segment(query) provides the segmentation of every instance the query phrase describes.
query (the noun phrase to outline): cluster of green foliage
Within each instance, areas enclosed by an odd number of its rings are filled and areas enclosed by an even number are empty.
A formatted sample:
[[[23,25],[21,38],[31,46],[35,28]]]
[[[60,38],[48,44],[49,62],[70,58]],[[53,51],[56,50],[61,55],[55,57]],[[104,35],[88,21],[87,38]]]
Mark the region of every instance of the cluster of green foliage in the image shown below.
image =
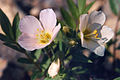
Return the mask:
[[[78,4],[76,4],[72,1],[74,0],[66,0],[68,5],[68,10],[67,10],[63,8],[60,9],[62,16],[64,20],[59,20],[62,26],[62,28],[55,40],[48,46],[43,49],[36,50],[32,51],[27,51],[21,47],[20,46],[17,42],[18,38],[19,37],[21,33],[19,29],[19,22],[20,20],[18,12],[14,18],[12,25],[11,24],[8,18],[2,10],[0,8],[0,22],[2,29],[5,34],[1,34],[0,32],[0,40],[4,42],[3,44],[26,55],[27,57],[28,58],[20,57],[18,60],[18,62],[25,64],[30,64],[32,68],[33,73],[31,77],[31,80],[35,80],[37,78],[41,78],[45,77],[44,80],[87,80],[90,78],[92,78],[94,80],[104,80],[105,76],[100,76],[105,72],[103,68],[106,58],[113,56],[108,50],[105,51],[105,55],[104,57],[100,57],[96,55],[91,53],[89,57],[86,57],[83,53],[84,50],[87,50],[81,46],[81,43],[80,38],[78,32],[79,23],[79,19],[80,15],[87,13],[94,3],[95,2],[93,2],[86,6],[86,0],[78,0]],[[51,63],[58,58],[60,58],[61,64],[60,70],[58,74],[54,79],[50,78],[47,72],[48,69]],[[110,0],[110,3],[112,11],[117,15],[119,11],[118,9],[119,3],[118,6],[115,2],[115,0]],[[112,40],[107,44],[107,48],[109,48],[111,45],[116,43],[118,41],[116,40]],[[115,73],[120,73],[120,66],[116,66],[114,74]],[[68,31],[69,32],[65,32],[64,27],[66,27],[67,25]],[[117,35],[120,35],[120,31],[118,31]],[[113,80],[120,80],[120,78],[117,78]],[[116,49],[120,49],[120,45],[119,47]],[[108,77],[110,76],[108,73]],[[33,66],[31,65],[35,65],[36,66]],[[111,79],[111,76],[110,78],[107,79]],[[73,41],[73,43],[70,42]],[[113,76],[112,79],[114,78]]]

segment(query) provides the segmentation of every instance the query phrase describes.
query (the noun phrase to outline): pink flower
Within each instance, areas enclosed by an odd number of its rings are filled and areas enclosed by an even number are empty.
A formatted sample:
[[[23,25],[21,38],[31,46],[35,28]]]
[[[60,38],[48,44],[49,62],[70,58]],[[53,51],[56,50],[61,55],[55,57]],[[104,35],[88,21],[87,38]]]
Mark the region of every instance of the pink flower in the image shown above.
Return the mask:
[[[80,16],[80,23],[79,27],[80,31],[81,39],[82,46],[89,49],[89,50],[94,52],[96,54],[100,56],[104,56],[104,52],[105,48],[104,44],[108,42],[114,35],[114,33],[111,28],[107,27],[108,26],[103,26],[104,22],[105,22],[106,18],[104,13],[100,11],[93,11],[92,13],[88,14],[84,14]]]
[[[22,20],[21,18],[19,26],[21,33],[22,31],[22,33],[19,38],[18,41],[19,45],[25,49],[31,51],[37,49],[43,48],[50,44],[53,41],[61,27],[61,26],[59,23],[56,27],[56,22],[57,22],[55,13],[54,12],[52,9],[45,9],[41,11],[40,14],[40,20],[39,20],[33,16],[25,16]]]

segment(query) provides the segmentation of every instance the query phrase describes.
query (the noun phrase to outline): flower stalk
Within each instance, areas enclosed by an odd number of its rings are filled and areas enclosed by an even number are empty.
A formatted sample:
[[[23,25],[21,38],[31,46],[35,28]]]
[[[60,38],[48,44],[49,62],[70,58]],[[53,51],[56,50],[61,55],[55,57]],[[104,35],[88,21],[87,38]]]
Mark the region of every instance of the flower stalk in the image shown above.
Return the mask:
[[[37,67],[39,71],[42,72],[42,70],[39,65],[38,63],[37,65],[36,61],[35,63],[31,56],[29,56],[27,52],[26,50],[24,54],[26,55],[30,62],[32,62],[36,67],[36,69]]]

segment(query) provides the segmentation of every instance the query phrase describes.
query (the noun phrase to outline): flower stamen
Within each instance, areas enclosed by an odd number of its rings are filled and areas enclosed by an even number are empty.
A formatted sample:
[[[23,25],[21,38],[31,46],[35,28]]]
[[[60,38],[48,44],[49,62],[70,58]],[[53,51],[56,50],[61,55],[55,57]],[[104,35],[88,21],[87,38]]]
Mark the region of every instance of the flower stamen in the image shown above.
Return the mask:
[[[93,32],[88,34],[84,34],[84,38],[88,40],[92,39],[90,38],[101,39],[97,36],[99,35],[98,30],[94,30]]]
[[[37,29],[36,39],[38,40],[38,44],[47,44],[51,39],[51,35],[47,32],[43,31],[45,30],[39,31],[41,30]]]

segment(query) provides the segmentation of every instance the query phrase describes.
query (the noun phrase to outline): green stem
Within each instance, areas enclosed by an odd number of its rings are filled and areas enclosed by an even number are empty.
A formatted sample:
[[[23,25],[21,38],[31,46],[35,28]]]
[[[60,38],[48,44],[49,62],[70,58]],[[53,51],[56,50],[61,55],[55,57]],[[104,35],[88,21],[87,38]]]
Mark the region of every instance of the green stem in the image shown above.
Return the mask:
[[[53,55],[55,54],[53,48],[51,46],[50,48]]]
[[[34,61],[30,55],[29,56],[26,50],[24,54],[28,57],[28,58],[36,67],[36,69],[37,67],[39,71],[42,72],[42,70],[39,65],[40,64],[38,64],[35,62]]]
[[[50,53],[45,49],[43,49],[49,58],[50,58],[50,59],[52,63],[52,59]]]
[[[50,45],[50,49],[54,59],[55,59],[55,54],[53,49]]]

